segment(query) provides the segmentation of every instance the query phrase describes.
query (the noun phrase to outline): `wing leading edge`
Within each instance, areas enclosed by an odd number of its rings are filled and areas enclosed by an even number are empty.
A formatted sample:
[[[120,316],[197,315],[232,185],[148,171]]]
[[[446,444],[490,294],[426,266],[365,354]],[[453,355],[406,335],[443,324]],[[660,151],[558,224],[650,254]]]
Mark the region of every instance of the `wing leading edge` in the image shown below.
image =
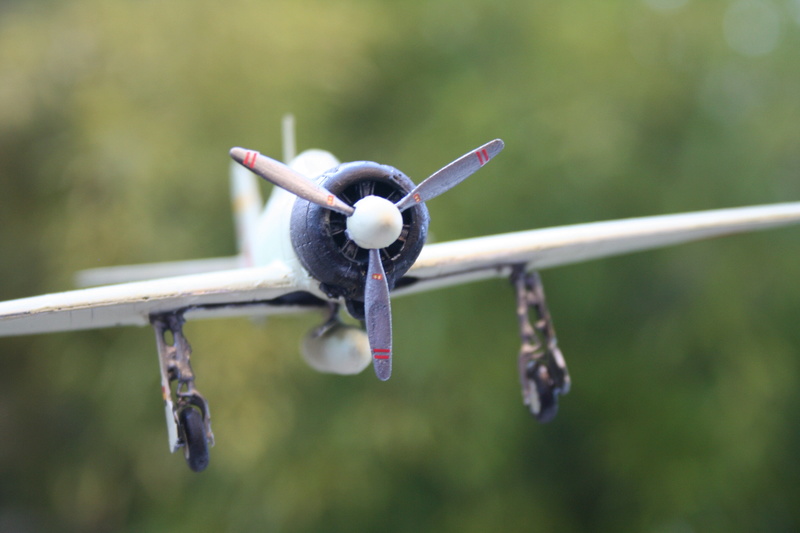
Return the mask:
[[[308,285],[307,280],[301,280],[282,263],[276,262],[265,267],[248,268],[91,288],[0,302],[0,336],[18,335],[130,325],[148,325],[151,314],[186,309],[187,316],[198,315],[225,316],[269,313],[279,310],[288,311],[293,307],[291,298],[286,299],[287,295],[304,290]]]
[[[715,237],[800,223],[800,202],[787,203],[635,218],[564,226],[518,232],[426,245],[417,260],[397,289],[397,293],[410,293],[510,274],[512,265],[524,264],[528,270],[542,269],[638,251],[646,250]]]

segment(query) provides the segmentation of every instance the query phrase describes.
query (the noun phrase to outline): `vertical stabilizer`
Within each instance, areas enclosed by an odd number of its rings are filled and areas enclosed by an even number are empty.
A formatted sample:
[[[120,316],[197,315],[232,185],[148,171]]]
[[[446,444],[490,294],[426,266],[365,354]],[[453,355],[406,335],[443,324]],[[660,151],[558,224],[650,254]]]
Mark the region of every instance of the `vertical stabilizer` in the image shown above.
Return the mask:
[[[294,194],[280,187],[272,187],[265,207],[258,192],[258,178],[243,166],[236,164],[232,179],[232,184],[238,241],[242,266],[264,266],[275,260],[279,260],[287,264],[298,261],[291,243],[290,232],[291,211],[296,199]],[[339,165],[339,161],[330,153],[322,150],[307,150],[296,156],[294,117],[288,114],[283,117],[282,127],[283,147],[283,157],[287,166],[312,181],[323,173]]]
[[[264,205],[259,188],[258,177],[242,166],[234,162],[231,167],[231,195],[237,241],[238,252],[245,266],[253,266],[253,243],[260,216]]]
[[[296,154],[295,118],[293,114],[287,114],[283,116],[282,123],[283,160],[287,165],[295,158]]]

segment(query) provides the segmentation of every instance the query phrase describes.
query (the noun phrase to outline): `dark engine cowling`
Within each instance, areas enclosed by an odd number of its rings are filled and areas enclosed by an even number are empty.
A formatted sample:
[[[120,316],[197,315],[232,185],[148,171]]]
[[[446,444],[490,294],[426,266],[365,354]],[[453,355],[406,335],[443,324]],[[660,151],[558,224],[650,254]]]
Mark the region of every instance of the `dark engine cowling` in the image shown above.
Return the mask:
[[[344,297],[349,311],[356,319],[363,319],[364,282],[368,266],[368,250],[359,247],[349,237],[346,230],[346,217],[339,213],[319,206],[298,197],[292,211],[290,230],[292,244],[302,264],[320,283],[320,289],[332,298]],[[342,164],[319,177],[316,182],[351,206],[364,197],[371,195],[380,196],[394,203],[403,197],[416,186],[407,176],[393,167],[372,162],[351,162]],[[396,241],[381,251],[382,262],[389,288],[393,288],[397,280],[404,275],[416,260],[426,240],[429,221],[429,214],[423,202],[402,211],[403,225],[402,232]]]

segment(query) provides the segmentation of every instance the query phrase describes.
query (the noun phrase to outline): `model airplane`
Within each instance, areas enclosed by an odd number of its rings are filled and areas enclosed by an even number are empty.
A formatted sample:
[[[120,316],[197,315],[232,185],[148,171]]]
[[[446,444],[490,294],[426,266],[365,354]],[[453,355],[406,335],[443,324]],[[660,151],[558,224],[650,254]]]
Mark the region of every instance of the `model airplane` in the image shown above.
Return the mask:
[[[425,202],[455,186],[493,159],[504,148],[501,140],[494,140],[458,158],[417,185],[397,169],[371,162],[339,163],[330,152],[310,149],[295,157],[292,121],[284,122],[284,164],[251,150],[233,148],[232,191],[239,255],[230,258],[98,269],[80,273],[82,284],[105,286],[0,302],[0,335],[17,335],[129,325],[152,325],[156,334],[170,450],[182,448],[191,470],[205,470],[213,440],[208,403],[195,387],[190,361],[190,347],[181,329],[185,320],[206,317],[286,313],[327,308],[328,320],[305,339],[302,353],[312,367],[325,373],[356,374],[372,363],[379,380],[390,379],[393,361],[390,293],[396,296],[494,277],[509,276],[515,288],[522,343],[518,361],[524,404],[539,421],[551,420],[556,413],[558,396],[569,392],[570,378],[558,345],[537,269],[734,233],[800,223],[800,202],[631,219],[541,229],[425,245],[429,217]],[[262,203],[255,174],[276,185],[265,207]],[[338,320],[342,304],[352,316],[365,322],[365,330]]]

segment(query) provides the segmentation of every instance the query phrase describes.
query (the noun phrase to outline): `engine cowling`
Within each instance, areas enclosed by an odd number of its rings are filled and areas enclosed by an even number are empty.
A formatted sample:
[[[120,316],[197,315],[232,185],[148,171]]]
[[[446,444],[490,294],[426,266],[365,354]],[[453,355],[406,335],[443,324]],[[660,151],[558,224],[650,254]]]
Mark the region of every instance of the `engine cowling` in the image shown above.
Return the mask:
[[[368,250],[358,246],[348,235],[346,216],[298,197],[293,207],[290,226],[292,244],[302,264],[320,283],[320,289],[332,298],[344,297],[349,312],[356,318],[363,319],[364,283],[367,272],[369,257]],[[416,186],[406,175],[393,167],[372,162],[352,162],[343,164],[321,175],[316,182],[351,206],[362,198],[371,195],[382,197],[396,203]],[[415,262],[426,240],[429,221],[429,214],[423,202],[402,211],[402,229],[397,240],[381,250],[382,262],[390,290]]]

